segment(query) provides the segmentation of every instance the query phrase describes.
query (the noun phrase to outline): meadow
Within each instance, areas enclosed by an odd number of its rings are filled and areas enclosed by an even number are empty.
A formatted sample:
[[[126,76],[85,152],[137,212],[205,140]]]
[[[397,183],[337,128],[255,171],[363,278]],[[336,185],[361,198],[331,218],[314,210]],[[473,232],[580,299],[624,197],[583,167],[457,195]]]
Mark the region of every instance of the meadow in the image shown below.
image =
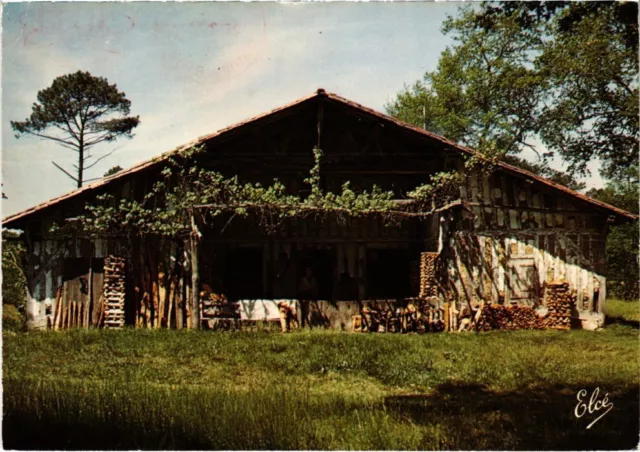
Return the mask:
[[[640,368],[637,315],[639,302],[609,302],[611,324],[601,331],[530,331],[418,335],[354,334],[320,330],[301,331],[285,334],[264,331],[228,333],[158,330],[35,332],[3,332],[3,439],[5,448],[28,449],[445,449],[629,449],[637,446],[640,429],[638,424]],[[597,388],[613,402],[613,409],[588,429],[598,413],[575,417],[578,390],[585,389],[590,393]]]

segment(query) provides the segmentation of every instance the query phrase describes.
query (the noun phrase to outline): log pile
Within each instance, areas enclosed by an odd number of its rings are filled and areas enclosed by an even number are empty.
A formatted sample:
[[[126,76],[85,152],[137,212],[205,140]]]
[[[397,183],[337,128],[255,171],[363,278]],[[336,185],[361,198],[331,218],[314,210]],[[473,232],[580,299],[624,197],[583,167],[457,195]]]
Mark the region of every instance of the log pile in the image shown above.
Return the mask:
[[[507,306],[496,304],[488,304],[481,307],[481,313],[476,324],[476,329],[481,331],[498,330],[540,329],[545,327],[543,319],[536,313],[535,309],[529,306],[518,306],[520,305]]]
[[[122,328],[125,323],[125,259],[117,256],[106,256],[104,266],[104,290],[102,322],[105,328]]]
[[[361,309],[362,320],[361,331],[366,332],[377,332],[381,333],[388,332],[399,332],[401,327],[400,319],[392,309],[371,307],[366,306]]]
[[[383,306],[373,304],[362,307],[361,314],[352,317],[352,327],[355,332],[399,333],[414,332],[420,333],[444,331],[446,327],[445,320],[445,308],[420,299],[411,298],[404,300],[405,307]]]
[[[200,293],[200,308],[201,324],[203,329],[220,330],[234,330],[239,328],[240,314],[240,305],[229,301],[225,295],[221,294],[213,293],[208,285],[204,283],[203,289]]]
[[[563,310],[563,317],[542,315],[530,306],[513,305],[509,306],[482,302],[474,307],[459,306],[452,302],[439,303],[436,299],[423,300],[414,298],[404,300],[405,307],[381,306],[374,303],[363,307],[360,314],[352,317],[352,327],[355,332],[404,333],[412,332],[421,333],[447,331],[469,331],[510,330],[556,328],[568,328],[570,324],[570,310]],[[563,304],[567,299],[574,300],[575,295],[566,290]],[[558,312],[558,307],[553,307],[548,310]]]
[[[436,273],[436,262],[438,253],[430,252],[423,252],[420,256],[420,287],[419,298],[425,298],[437,296]]]
[[[571,325],[571,313],[577,301],[577,293],[571,290],[568,282],[562,281],[554,281],[546,284],[546,305],[548,312],[545,321],[546,328],[561,329],[570,329]]]

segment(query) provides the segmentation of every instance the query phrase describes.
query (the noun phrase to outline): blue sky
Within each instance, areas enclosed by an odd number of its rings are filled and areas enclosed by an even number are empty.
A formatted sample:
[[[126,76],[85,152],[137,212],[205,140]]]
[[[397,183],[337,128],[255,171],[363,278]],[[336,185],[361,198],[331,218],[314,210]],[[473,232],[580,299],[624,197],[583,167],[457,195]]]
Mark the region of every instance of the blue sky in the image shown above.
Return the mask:
[[[72,190],[75,184],[51,164],[51,159],[68,168],[75,161],[75,154],[50,142],[27,137],[15,138],[8,121],[27,118],[38,91],[50,85],[55,77],[82,69],[106,78],[125,92],[132,103],[132,114],[140,115],[141,123],[132,139],[104,145],[96,151],[117,151],[90,170],[88,177],[98,177],[115,164],[126,168],[188,141],[309,94],[320,87],[381,111],[397,91],[436,67],[440,52],[453,42],[441,34],[440,26],[447,14],[454,14],[460,3],[148,3],[51,3],[6,3],[3,8],[2,55],[2,160],[3,190],[9,199],[2,202],[2,217]],[[595,175],[588,183],[599,187],[602,181]]]

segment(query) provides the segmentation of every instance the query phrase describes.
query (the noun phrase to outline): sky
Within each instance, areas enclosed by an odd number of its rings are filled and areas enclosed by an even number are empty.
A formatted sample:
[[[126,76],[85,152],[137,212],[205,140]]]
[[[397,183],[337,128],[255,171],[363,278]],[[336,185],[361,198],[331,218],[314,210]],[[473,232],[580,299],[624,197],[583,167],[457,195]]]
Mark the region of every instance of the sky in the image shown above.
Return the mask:
[[[51,160],[68,169],[75,162],[76,154],[49,141],[26,136],[16,139],[9,121],[27,119],[38,91],[49,86],[55,77],[81,70],[104,77],[125,93],[132,104],[131,112],[142,120],[131,140],[123,139],[96,147],[96,155],[116,150],[88,172],[87,178],[98,177],[115,165],[125,168],[149,159],[186,142],[310,94],[320,87],[380,111],[406,83],[411,83],[436,67],[440,53],[453,41],[439,30],[448,13],[454,14],[461,3],[187,3],[115,2],[93,3],[31,2],[4,4],[2,19],[2,192],[9,198],[2,201],[2,218],[74,189],[75,183],[52,165]],[[594,163],[587,187],[603,186]]]

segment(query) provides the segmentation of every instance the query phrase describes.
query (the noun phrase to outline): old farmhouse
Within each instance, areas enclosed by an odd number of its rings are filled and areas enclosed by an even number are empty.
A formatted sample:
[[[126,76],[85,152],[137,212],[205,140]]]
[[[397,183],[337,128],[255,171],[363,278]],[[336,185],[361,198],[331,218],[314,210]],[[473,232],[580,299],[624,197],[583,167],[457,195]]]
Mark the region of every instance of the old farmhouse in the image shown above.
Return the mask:
[[[499,307],[526,306],[549,326],[594,328],[602,325],[607,286],[603,274],[607,229],[612,225],[637,219],[633,214],[593,199],[514,166],[498,162],[490,173],[465,166],[464,161],[476,152],[321,89],[313,94],[267,113],[203,137],[146,162],[4,219],[3,228],[22,230],[28,256],[28,325],[33,328],[102,327],[212,327],[225,311],[224,304],[235,305],[227,314],[249,320],[272,317],[275,301],[285,300],[301,321],[346,329],[373,329],[371,312],[410,312],[413,322],[421,311],[432,325],[436,318],[445,329],[463,329],[465,316],[478,322],[483,305],[486,313]],[[232,220],[226,228],[202,224],[196,259],[186,262],[184,244],[152,237],[89,237],[52,230],[51,225],[72,222],[96,196],[107,192],[124,199],[144,197],[168,160],[195,145],[205,146],[198,164],[247,181],[282,181],[291,193],[305,194],[304,176],[313,164],[312,148],[319,146],[324,153],[320,176],[324,190],[338,190],[346,180],[356,189],[370,189],[374,184],[392,191],[400,204],[409,190],[429,180],[436,172],[455,170],[465,172],[465,178],[427,218],[406,219],[398,227],[387,226],[376,216],[355,219],[346,223],[308,218],[290,222],[275,233],[267,233],[249,218]],[[313,279],[313,290],[306,290],[311,303],[306,310],[297,306],[303,278]],[[377,320],[379,331],[391,329],[388,322]]]

